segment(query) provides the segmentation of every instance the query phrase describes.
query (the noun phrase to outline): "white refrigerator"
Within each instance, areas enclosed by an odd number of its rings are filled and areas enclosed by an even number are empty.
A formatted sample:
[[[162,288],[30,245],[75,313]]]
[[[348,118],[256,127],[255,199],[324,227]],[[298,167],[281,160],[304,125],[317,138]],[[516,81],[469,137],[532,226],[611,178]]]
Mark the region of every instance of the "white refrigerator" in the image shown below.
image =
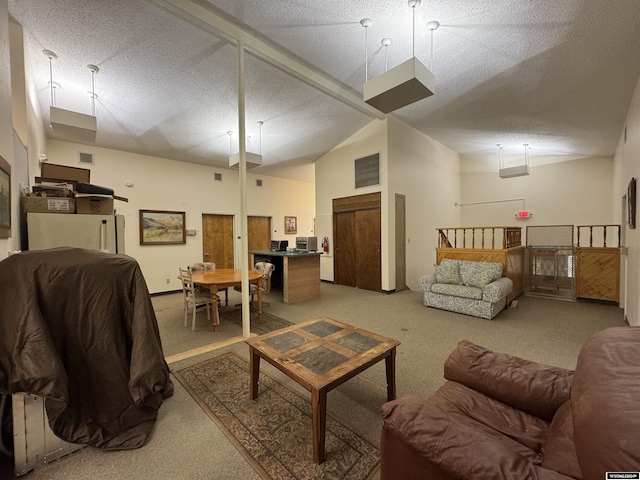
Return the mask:
[[[54,213],[27,213],[28,250],[39,250],[66,246],[98,250],[113,253],[125,253],[124,238],[125,221],[123,215],[60,214]]]

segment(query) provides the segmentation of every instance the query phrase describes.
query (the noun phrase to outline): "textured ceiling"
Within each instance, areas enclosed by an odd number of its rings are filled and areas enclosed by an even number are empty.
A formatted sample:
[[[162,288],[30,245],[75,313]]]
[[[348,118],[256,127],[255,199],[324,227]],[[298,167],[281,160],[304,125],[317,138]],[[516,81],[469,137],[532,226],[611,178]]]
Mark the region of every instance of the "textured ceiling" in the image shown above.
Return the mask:
[[[200,19],[178,11],[175,5],[194,5],[234,22],[360,97],[365,78],[363,17],[372,18],[373,26],[368,29],[369,79],[385,71],[385,51],[380,42],[384,36],[394,40],[386,54],[389,69],[415,54],[436,75],[436,95],[392,113],[408,124],[462,154],[496,153],[496,142],[505,145],[505,154],[521,152],[523,142],[532,145],[531,155],[612,156],[624,124],[627,109],[640,72],[640,3],[636,0],[425,0],[416,10],[415,44],[412,40],[412,11],[405,0],[373,0],[361,2],[274,0],[9,0],[9,12],[23,27],[45,125],[49,125],[49,60],[41,51],[49,48],[59,56],[52,62],[57,107],[90,114],[91,73],[85,66],[93,63],[101,69],[95,78],[98,123],[97,146],[216,166],[227,166],[229,153],[237,151],[237,137],[228,138],[227,131],[238,131],[235,46]],[[313,180],[312,162],[374,118],[308,85],[249,53],[245,59],[248,150],[263,154],[262,174]],[[433,34],[433,58],[430,32],[425,26],[432,19],[442,24]],[[264,121],[261,131],[256,122]]]

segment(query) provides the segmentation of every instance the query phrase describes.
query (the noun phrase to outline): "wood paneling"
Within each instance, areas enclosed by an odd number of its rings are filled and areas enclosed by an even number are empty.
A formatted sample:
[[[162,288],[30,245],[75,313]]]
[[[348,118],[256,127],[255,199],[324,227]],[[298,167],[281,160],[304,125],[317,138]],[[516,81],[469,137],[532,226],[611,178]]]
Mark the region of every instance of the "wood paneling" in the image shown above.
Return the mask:
[[[620,248],[600,248],[596,247],[588,248],[577,248],[577,263],[576,296],[579,298],[585,298],[618,302],[620,293],[619,291],[620,277]]]
[[[380,208],[381,204],[381,195],[380,191],[375,193],[333,199],[333,213],[376,208]]]
[[[436,263],[440,264],[441,260],[445,258],[451,259],[477,261],[497,262],[503,264],[503,276],[510,278],[513,283],[513,290],[507,297],[507,304],[523,292],[524,288],[523,274],[524,270],[524,245],[507,249],[479,249],[465,248],[436,248]]]
[[[320,288],[320,255],[314,255],[312,256],[285,256],[283,260],[283,272],[284,276],[283,287],[283,302],[286,304],[291,304],[319,297],[321,293]]]
[[[233,227],[233,216],[229,215],[221,215],[203,214],[202,219],[203,257],[203,261],[215,263],[217,268],[234,268],[234,250]]]

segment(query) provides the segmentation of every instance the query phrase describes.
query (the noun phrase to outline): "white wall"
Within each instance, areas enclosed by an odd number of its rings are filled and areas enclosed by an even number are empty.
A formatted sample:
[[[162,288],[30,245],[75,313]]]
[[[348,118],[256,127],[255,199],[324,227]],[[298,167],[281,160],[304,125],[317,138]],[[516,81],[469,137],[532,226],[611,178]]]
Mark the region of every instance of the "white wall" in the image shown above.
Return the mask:
[[[78,151],[94,153],[95,165],[91,167],[91,183],[115,189],[116,195],[128,198],[129,202],[115,201],[115,206],[126,218],[125,241],[126,254],[135,258],[140,265],[151,293],[180,289],[177,278],[177,267],[202,260],[202,214],[218,214],[235,215],[236,265],[240,265],[239,260],[240,243],[238,239],[240,227],[239,221],[240,205],[238,171],[216,168],[49,139],[47,148],[48,162],[78,167]],[[271,216],[273,220],[272,238],[289,240],[290,245],[295,243],[295,235],[284,235],[284,215],[297,216],[298,226],[298,236],[313,236],[315,189],[313,184],[248,173],[248,215]],[[180,211],[186,212],[186,229],[197,229],[196,237],[188,236],[186,245],[144,246],[139,245],[139,209],[150,209]],[[223,182],[214,181],[214,172],[222,173]],[[263,187],[256,187],[255,178],[263,179]],[[133,188],[125,187],[125,181],[133,181]]]
[[[626,194],[628,184],[632,177],[640,178],[640,79],[629,108],[626,124],[626,138],[623,130],[614,157],[612,204],[613,210],[613,216],[618,222],[622,222],[623,213],[622,199]],[[625,236],[628,249],[628,255],[623,257],[625,277],[623,281],[626,293],[624,305],[626,317],[630,325],[640,326],[640,282],[639,278],[640,264],[640,225],[634,229],[626,229]],[[636,214],[636,225],[640,224],[640,214]]]
[[[328,237],[331,243],[329,253],[321,256],[321,279],[334,282],[333,248],[332,200],[336,198],[382,192],[383,202],[381,211],[383,230],[388,218],[388,214],[385,201],[387,177],[387,121],[375,120],[324,155],[315,163],[317,232],[319,243],[324,236]],[[354,160],[377,153],[380,155],[380,175],[381,185],[355,189],[355,173]],[[382,288],[386,291],[389,287],[389,271],[383,259],[382,268]],[[383,234],[382,243],[382,250],[383,258],[388,255],[388,244]]]
[[[461,156],[461,194],[460,203],[465,203],[524,198],[526,209],[533,213],[532,218],[520,220],[515,218],[515,213],[523,209],[523,201],[459,206],[462,226],[523,226],[523,243],[527,225],[578,225],[619,223],[612,215],[613,159],[609,157],[591,157],[565,161],[560,157],[538,158],[536,163],[532,160],[529,176],[502,179],[498,175],[497,154],[485,156]]]
[[[389,188],[388,203],[390,215],[387,233],[389,238],[392,285],[395,285],[395,193],[406,195],[406,285],[413,290],[418,290],[418,278],[433,272],[438,236],[435,228],[459,224],[459,211],[453,206],[460,195],[460,166],[459,155],[454,151],[400,121],[391,115],[388,120],[389,152]]]

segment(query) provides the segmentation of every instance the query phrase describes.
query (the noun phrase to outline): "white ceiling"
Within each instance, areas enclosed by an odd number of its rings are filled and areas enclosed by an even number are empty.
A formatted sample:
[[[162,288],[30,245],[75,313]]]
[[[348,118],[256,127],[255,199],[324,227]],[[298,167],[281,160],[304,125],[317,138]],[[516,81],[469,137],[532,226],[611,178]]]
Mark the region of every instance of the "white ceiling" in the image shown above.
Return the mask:
[[[369,79],[384,72],[385,54],[380,42],[386,36],[394,41],[387,51],[389,69],[411,57],[412,51],[436,75],[436,95],[392,113],[403,121],[462,154],[497,154],[497,142],[505,145],[505,154],[521,152],[523,142],[532,145],[531,155],[613,156],[640,71],[640,2],[636,0],[426,0],[416,10],[415,44],[412,40],[412,11],[405,0],[344,1],[266,0],[9,0],[9,12],[23,27],[45,126],[49,121],[49,60],[41,51],[49,48],[59,56],[52,62],[57,107],[90,114],[91,73],[85,65],[94,63],[101,69],[95,78],[97,129],[96,146],[221,167],[227,166],[230,147],[229,130],[237,132],[236,47],[202,20],[180,11],[185,5],[229,19],[361,98],[364,75],[364,30],[359,21],[368,16],[374,23],[368,30]],[[263,154],[262,174],[312,181],[312,162],[375,118],[308,85],[249,53],[245,57],[248,150]],[[431,33],[425,25],[432,20],[440,21],[441,27],[433,33],[433,59],[431,55]],[[239,148],[234,134],[232,154]]]

